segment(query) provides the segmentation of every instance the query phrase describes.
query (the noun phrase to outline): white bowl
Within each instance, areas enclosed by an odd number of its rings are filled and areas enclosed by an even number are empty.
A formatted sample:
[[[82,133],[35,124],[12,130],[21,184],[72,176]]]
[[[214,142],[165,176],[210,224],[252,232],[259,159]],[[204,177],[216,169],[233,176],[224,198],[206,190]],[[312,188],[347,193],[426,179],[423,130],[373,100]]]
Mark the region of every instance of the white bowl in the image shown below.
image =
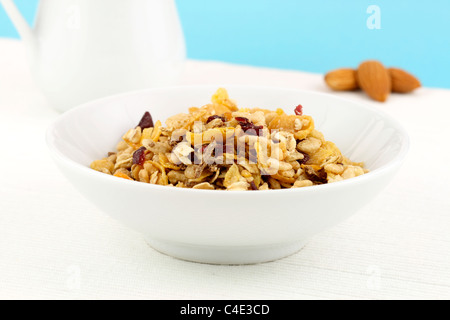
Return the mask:
[[[106,98],[83,105],[61,116],[49,129],[47,135],[48,146],[57,165],[78,190],[104,212],[143,234],[150,245],[156,250],[178,258],[192,261],[217,264],[245,264],[272,261],[292,254],[300,250],[312,236],[348,218],[375,197],[388,183],[398,170],[407,152],[409,144],[408,135],[398,122],[378,110],[330,95],[286,89],[263,87],[227,86],[231,97],[236,100],[241,107],[282,108],[290,114],[298,104],[303,104],[305,113],[314,117],[317,129],[324,133],[326,139],[335,142],[344,154],[354,161],[364,161],[371,173],[341,182],[298,189],[234,192],[184,189],[140,183],[117,178],[91,170],[88,166],[93,160],[103,158],[109,151],[113,151],[122,134],[136,125],[144,112],[149,110],[155,119],[163,120],[176,113],[185,112],[190,106],[201,106],[207,103],[217,86],[193,86],[188,87],[158,88]]]

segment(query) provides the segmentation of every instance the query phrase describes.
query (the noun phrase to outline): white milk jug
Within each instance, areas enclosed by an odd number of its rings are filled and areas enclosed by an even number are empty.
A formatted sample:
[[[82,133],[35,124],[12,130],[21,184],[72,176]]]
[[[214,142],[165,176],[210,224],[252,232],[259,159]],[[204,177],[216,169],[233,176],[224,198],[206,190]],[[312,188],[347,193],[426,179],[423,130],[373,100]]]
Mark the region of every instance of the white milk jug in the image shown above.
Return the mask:
[[[48,98],[52,106],[60,111],[66,111],[75,106],[96,98],[128,91],[175,84],[183,68],[186,53],[184,39],[174,0],[41,0],[34,29],[30,28],[15,6],[12,0],[0,0],[28,48],[31,68],[37,83]]]

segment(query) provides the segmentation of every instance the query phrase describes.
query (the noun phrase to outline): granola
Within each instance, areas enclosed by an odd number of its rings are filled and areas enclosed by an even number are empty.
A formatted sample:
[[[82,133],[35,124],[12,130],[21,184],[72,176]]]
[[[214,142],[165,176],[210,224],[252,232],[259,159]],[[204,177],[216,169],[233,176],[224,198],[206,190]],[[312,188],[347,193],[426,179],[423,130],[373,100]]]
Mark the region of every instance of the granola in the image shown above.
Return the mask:
[[[188,113],[177,114],[167,119],[165,128],[159,120],[155,124],[150,113],[146,112],[137,127],[128,130],[117,145],[117,152],[109,153],[106,158],[92,162],[91,169],[123,179],[167,186],[208,190],[228,190],[233,191],[299,188],[335,182],[359,176],[368,172],[363,163],[355,163],[344,157],[334,143],[325,140],[323,134],[316,130],[312,117],[303,114],[302,105],[295,107],[293,115],[286,114],[282,109],[275,110],[238,108],[225,89],[221,88],[213,95],[211,103],[199,108],[195,107],[189,109]]]

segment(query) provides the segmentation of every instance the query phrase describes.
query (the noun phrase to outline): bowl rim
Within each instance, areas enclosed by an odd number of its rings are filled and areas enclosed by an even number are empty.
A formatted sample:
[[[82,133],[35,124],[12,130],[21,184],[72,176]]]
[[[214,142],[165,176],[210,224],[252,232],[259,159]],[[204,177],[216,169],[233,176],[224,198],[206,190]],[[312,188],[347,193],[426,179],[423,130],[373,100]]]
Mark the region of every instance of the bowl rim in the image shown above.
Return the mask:
[[[119,183],[123,185],[127,184],[136,188],[146,188],[157,191],[171,190],[171,192],[192,193],[206,193],[210,196],[213,194],[225,194],[233,196],[246,196],[275,194],[286,193],[305,193],[342,187],[351,184],[360,184],[377,176],[399,167],[404,161],[410,148],[410,137],[403,125],[395,118],[383,111],[371,106],[327,93],[291,88],[273,86],[269,86],[225,84],[215,85],[206,84],[208,85],[187,85],[171,86],[151,88],[126,92],[96,99],[80,105],[60,115],[51,123],[46,132],[46,143],[51,155],[55,161],[59,161],[80,171],[80,173],[89,174],[100,179],[106,179],[112,183]],[[91,108],[100,103],[104,103],[129,96],[138,95],[155,91],[160,91],[195,88],[209,89],[216,90],[221,87],[229,89],[238,88],[243,89],[247,88],[252,89],[274,90],[299,93],[311,94],[330,98],[354,105],[374,113],[394,124],[396,128],[401,134],[403,138],[401,149],[397,156],[384,165],[363,175],[346,180],[303,188],[254,190],[259,192],[251,192],[251,190],[226,192],[218,192],[226,190],[210,190],[186,188],[180,188],[149,184],[130,180],[122,179],[96,171],[73,160],[65,155],[54,145],[53,132],[58,124],[81,110]]]

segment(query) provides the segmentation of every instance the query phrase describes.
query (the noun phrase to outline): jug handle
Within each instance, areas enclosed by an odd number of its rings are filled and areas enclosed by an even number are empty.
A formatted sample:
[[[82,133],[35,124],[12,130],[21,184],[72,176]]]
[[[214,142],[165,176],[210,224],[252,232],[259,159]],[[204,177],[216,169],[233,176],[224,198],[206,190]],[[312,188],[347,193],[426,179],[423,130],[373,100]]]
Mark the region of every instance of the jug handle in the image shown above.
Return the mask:
[[[29,43],[34,41],[34,35],[33,31],[28,24],[12,0],[0,0],[0,2],[3,6],[6,12],[12,21],[15,26],[21,37],[24,41]]]

